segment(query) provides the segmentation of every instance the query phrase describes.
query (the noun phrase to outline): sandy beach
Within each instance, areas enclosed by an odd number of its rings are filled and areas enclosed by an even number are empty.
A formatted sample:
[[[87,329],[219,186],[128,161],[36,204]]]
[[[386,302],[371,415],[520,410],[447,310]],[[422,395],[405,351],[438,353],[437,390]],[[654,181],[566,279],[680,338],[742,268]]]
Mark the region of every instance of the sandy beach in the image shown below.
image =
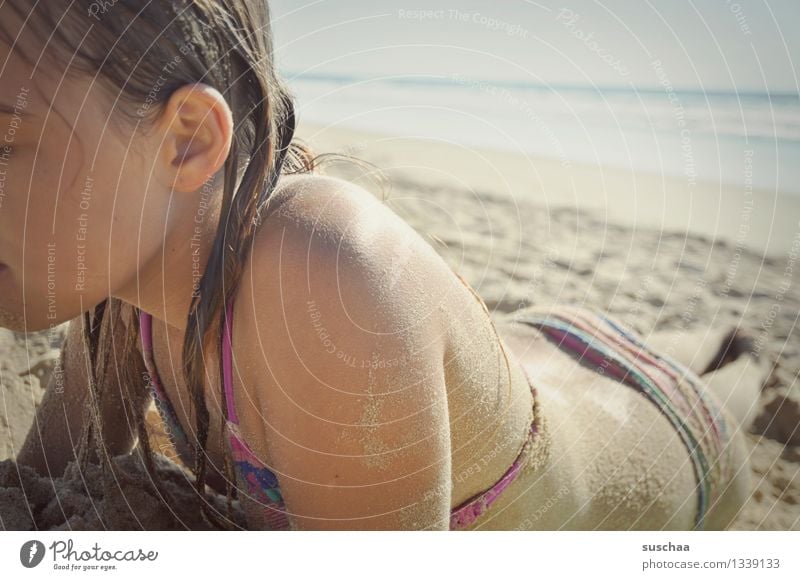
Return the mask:
[[[744,530],[800,530],[800,395],[800,343],[796,328],[800,300],[800,200],[747,187],[737,188],[535,158],[509,152],[470,149],[445,142],[396,137],[302,123],[298,135],[320,151],[351,154],[381,168],[385,182],[369,168],[332,164],[324,172],[352,180],[378,195],[400,216],[409,222],[481,296],[497,320],[529,305],[580,304],[604,310],[645,335],[666,329],[675,333],[676,343],[684,333],[733,323],[751,332],[759,361],[775,368],[757,403],[759,411],[747,435],[751,447],[750,464],[756,483],[755,492],[732,528]],[[13,463],[16,449],[21,446],[59,353],[64,326],[54,332],[23,335],[0,329],[0,529],[202,529],[197,514],[161,511],[134,455],[115,458],[123,480],[102,482],[97,470],[82,475],[71,465],[62,479],[43,479]],[[175,493],[191,499],[190,477],[184,469],[165,459],[158,466]],[[159,420],[152,411],[153,439],[159,441]]]

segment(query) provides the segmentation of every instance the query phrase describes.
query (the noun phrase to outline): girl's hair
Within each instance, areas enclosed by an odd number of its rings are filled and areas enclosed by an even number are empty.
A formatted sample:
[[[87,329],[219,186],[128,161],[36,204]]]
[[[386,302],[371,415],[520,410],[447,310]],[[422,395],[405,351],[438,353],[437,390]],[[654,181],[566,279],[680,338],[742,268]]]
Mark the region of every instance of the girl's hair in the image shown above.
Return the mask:
[[[191,304],[182,352],[184,375],[196,417],[195,478],[202,512],[216,528],[233,528],[231,482],[235,480],[228,457],[224,453],[228,506],[226,518],[213,512],[205,498],[206,460],[205,449],[209,431],[209,415],[204,396],[204,347],[212,340],[221,353],[221,328],[224,305],[236,290],[254,234],[280,173],[313,173],[321,158],[353,157],[339,154],[314,155],[308,146],[295,139],[294,97],[275,70],[269,9],[266,0],[152,0],[145,2],[122,0],[82,0],[38,2],[32,7],[22,0],[6,1],[41,39],[47,39],[48,55],[32,54],[21,56],[30,62],[59,66],[61,71],[84,73],[102,84],[114,99],[114,106],[131,125],[119,124],[122,128],[150,123],[177,88],[200,81],[221,91],[233,112],[234,132],[231,152],[224,164],[220,222],[207,265]],[[93,446],[104,471],[112,469],[99,408],[101,399],[114,382],[106,376],[111,349],[115,326],[122,324],[123,304],[119,299],[109,298],[84,315],[84,345],[89,354],[91,397],[79,458],[84,468]],[[160,495],[172,498],[161,483],[154,465],[144,413],[143,362],[135,346],[139,336],[138,309],[134,309],[116,366],[128,417],[133,416],[146,468]],[[224,419],[227,414],[226,398],[221,392]]]

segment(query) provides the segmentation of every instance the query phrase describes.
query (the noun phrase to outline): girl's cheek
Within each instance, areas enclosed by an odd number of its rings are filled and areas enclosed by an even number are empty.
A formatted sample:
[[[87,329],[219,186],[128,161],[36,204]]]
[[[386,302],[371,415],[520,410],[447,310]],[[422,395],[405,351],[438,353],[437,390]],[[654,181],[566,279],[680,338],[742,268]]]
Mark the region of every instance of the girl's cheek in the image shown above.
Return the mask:
[[[18,158],[9,185],[14,191],[9,209],[11,215],[1,221],[8,224],[18,233],[12,238],[21,242],[17,252],[21,252],[24,244],[26,265],[35,270],[41,262],[54,254],[58,256],[57,268],[65,270],[62,280],[71,282],[86,273],[84,267],[90,260],[95,269],[104,264],[101,240],[108,232],[103,201],[96,193],[95,181],[79,170],[68,171],[66,167],[61,171],[63,164],[54,162],[52,156],[39,155],[35,167],[24,159]]]

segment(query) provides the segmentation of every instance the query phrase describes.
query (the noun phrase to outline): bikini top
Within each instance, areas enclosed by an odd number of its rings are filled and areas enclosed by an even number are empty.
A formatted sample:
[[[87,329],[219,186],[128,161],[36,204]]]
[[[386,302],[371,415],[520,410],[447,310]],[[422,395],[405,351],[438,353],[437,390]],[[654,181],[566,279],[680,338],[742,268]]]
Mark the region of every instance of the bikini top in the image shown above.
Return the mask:
[[[263,518],[269,530],[287,530],[291,528],[284,500],[280,492],[279,479],[269,467],[256,456],[241,434],[233,393],[233,361],[231,340],[232,332],[233,296],[226,307],[222,358],[224,388],[228,412],[226,420],[227,437],[239,486],[247,490],[249,497],[255,499],[262,507]],[[539,429],[539,413],[535,412],[533,420],[522,448],[512,464],[496,483],[487,489],[472,496],[451,510],[449,529],[454,530],[464,529],[469,526],[493,504],[502,493],[518,476]],[[176,450],[183,459],[193,457],[193,449],[159,380],[154,361],[152,345],[152,316],[140,309],[139,314],[140,331],[145,365],[150,376],[154,401],[163,421],[167,424],[167,432]],[[521,364],[532,391],[534,403],[539,400],[526,369]]]
[[[231,322],[233,301],[231,299],[226,310],[226,320],[223,338],[223,354],[222,358],[224,386],[228,412],[226,419],[227,438],[240,491],[243,487],[252,499],[260,505],[260,511],[269,530],[288,530],[290,526],[284,501],[280,491],[277,477],[269,467],[258,458],[241,435],[238,416],[236,412],[232,386]],[[194,451],[169,399],[160,382],[154,361],[152,345],[152,316],[140,310],[139,322],[145,365],[149,374],[155,403],[163,420],[167,425],[167,431],[176,450],[183,459],[193,457]]]

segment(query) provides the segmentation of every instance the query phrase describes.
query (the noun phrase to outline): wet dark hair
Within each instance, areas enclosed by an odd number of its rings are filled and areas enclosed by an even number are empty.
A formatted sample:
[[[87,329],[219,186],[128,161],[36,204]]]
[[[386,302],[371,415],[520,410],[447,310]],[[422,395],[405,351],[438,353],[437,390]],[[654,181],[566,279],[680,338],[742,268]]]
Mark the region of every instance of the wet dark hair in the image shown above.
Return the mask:
[[[42,54],[27,54],[8,37],[7,41],[29,62],[59,70],[87,74],[105,87],[114,101],[114,123],[127,130],[153,121],[176,89],[199,81],[220,90],[232,110],[234,123],[233,147],[222,169],[223,185],[219,226],[207,264],[191,304],[183,348],[183,371],[196,418],[195,481],[202,512],[215,528],[233,528],[231,504],[233,475],[229,458],[224,453],[228,506],[227,518],[214,512],[205,498],[206,450],[210,419],[204,396],[204,346],[213,339],[220,353],[223,306],[235,291],[257,226],[280,174],[314,172],[320,158],[305,144],[294,138],[295,120],[294,97],[275,69],[269,8],[266,0],[152,0],[145,2],[125,0],[52,0],[31,5],[23,0],[9,0],[4,3],[14,10],[42,43]],[[125,303],[111,296],[84,315],[84,345],[90,357],[91,401],[78,459],[85,469],[93,448],[104,469],[113,469],[105,441],[100,401],[111,385],[107,372],[114,328],[121,323]],[[171,496],[161,484],[154,464],[142,402],[144,365],[135,343],[139,339],[138,310],[134,307],[119,359],[115,360],[127,416],[133,417],[147,472],[166,502]],[[226,397],[221,393],[223,416],[227,416]]]

